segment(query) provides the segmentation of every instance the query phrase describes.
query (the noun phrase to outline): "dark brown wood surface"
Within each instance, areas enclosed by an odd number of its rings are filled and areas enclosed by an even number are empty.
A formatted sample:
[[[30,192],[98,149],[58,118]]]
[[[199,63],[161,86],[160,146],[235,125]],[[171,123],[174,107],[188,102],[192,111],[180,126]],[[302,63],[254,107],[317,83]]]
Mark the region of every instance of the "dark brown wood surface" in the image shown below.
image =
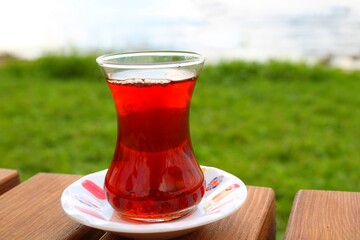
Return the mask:
[[[50,174],[40,173],[21,184],[14,189],[0,196],[0,239],[91,239],[100,239],[104,240],[113,239],[123,239],[117,236],[79,224],[66,216],[61,207],[60,198],[63,191],[68,185],[77,180],[80,176],[60,174]],[[229,217],[206,226],[188,235],[184,236],[179,239],[257,239],[275,239],[275,196],[273,190],[268,188],[248,186],[248,197],[241,209]]]
[[[360,192],[321,191],[315,190],[301,190],[296,195],[286,231],[285,238],[289,240],[296,239],[306,239],[349,240],[355,240],[360,239]]]
[[[19,171],[7,169],[1,169],[0,167],[0,195],[1,195],[6,192],[20,183],[20,180],[18,172]]]

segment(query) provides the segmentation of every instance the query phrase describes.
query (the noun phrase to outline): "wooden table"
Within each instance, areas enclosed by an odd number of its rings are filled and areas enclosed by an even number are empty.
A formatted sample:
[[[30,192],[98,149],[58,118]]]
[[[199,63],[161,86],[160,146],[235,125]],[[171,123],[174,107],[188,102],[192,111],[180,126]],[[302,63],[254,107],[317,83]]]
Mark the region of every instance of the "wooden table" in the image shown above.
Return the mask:
[[[317,190],[302,190],[297,193],[294,201],[285,236],[285,240],[300,239],[304,239],[349,240],[356,240],[360,239],[360,192],[323,191]]]
[[[20,180],[18,172],[16,170],[4,169],[0,169],[0,195],[1,195],[6,192],[20,183]]]
[[[63,211],[60,204],[60,198],[63,191],[67,186],[81,177],[77,175],[55,174],[39,173],[28,180],[13,188],[0,196],[0,239],[15,239],[19,240],[24,239],[96,239],[107,240],[124,239],[117,236],[95,229],[80,224],[67,217]],[[194,232],[177,239],[205,239],[209,240],[220,239],[246,239],[250,240],[255,239],[275,239],[275,195],[273,189],[253,186],[248,186],[248,196],[246,201],[239,211],[224,219],[206,226]],[[5,178],[1,172],[6,171],[0,169],[0,189],[8,189],[9,182],[16,181],[16,174],[11,177],[7,173]],[[13,186],[17,184],[9,184]]]

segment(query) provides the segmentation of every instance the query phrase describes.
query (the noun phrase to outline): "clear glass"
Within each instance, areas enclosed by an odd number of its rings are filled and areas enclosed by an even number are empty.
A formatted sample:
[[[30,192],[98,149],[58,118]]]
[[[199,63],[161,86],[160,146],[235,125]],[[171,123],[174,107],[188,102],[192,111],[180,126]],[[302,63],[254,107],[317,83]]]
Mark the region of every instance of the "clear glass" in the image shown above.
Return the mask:
[[[203,174],[195,157],[190,137],[189,120],[189,113],[192,94],[199,74],[206,58],[198,53],[184,52],[138,52],[106,55],[97,58],[97,62],[102,69],[113,97],[117,113],[118,130],[117,141],[113,158],[105,179],[105,190],[108,201],[117,212],[123,216],[131,219],[150,222],[157,222],[166,221],[181,217],[193,211],[204,195],[205,183]]]

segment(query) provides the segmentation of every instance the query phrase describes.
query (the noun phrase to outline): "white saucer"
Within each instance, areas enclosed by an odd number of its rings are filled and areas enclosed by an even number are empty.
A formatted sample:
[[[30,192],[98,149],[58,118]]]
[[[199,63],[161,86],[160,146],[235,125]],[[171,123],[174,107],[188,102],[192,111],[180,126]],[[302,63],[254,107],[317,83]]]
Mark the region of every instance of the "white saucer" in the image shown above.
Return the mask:
[[[238,178],[226,172],[216,168],[211,167],[201,166],[206,180],[206,191],[202,200],[194,212],[182,218],[166,222],[158,223],[147,223],[128,220],[121,217],[116,214],[105,198],[102,188],[107,170],[105,170],[87,175],[78,180],[66,188],[61,197],[61,201],[62,207],[67,215],[74,220],[84,225],[110,232],[124,237],[142,239],[166,239],[176,237],[193,231],[203,226],[219,220],[228,216],[238,210],[244,202],[247,196],[247,189],[243,182]]]

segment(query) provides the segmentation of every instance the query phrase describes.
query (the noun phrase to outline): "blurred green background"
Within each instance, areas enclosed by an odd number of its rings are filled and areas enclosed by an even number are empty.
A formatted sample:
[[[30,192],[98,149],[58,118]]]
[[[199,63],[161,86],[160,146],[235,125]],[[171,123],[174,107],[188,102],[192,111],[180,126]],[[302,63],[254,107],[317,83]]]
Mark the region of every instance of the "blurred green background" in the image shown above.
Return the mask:
[[[247,184],[273,188],[276,193],[278,238],[282,239],[295,193],[300,189],[316,189],[350,191],[360,191],[359,171],[360,167],[359,151],[360,127],[360,71],[346,71],[319,64],[310,66],[300,63],[269,61],[264,63],[240,61],[206,64],[198,81],[193,97],[191,109],[191,134],[194,147],[199,163],[203,165],[218,167],[239,177]],[[10,58],[0,64],[0,167],[18,169],[23,181],[39,172],[86,174],[107,168],[111,161],[116,139],[116,114],[111,95],[92,54],[84,55],[73,54],[68,56],[48,55],[29,61]]]

